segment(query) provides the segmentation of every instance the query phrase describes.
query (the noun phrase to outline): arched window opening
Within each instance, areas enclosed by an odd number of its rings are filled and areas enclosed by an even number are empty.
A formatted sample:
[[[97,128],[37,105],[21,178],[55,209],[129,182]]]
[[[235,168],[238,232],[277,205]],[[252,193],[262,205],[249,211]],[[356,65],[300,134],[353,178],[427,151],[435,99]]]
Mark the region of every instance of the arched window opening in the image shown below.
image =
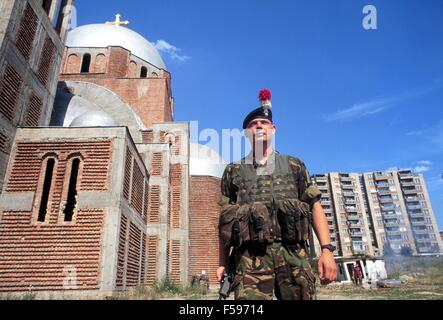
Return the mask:
[[[80,164],[80,159],[77,158],[72,160],[71,173],[69,182],[69,186],[66,206],[63,212],[64,214],[64,221],[69,222],[71,222],[73,217],[74,211],[76,207],[77,203],[77,183]]]
[[[89,54],[84,54],[81,68],[81,72],[84,73],[88,73],[90,69],[91,59],[91,55]]]
[[[148,69],[146,67],[142,67],[141,70],[140,77],[143,78],[147,78],[148,73]]]
[[[38,221],[40,222],[44,222],[45,220],[48,207],[48,201],[52,183],[53,175],[55,164],[55,160],[51,158],[47,160],[45,175],[40,205],[38,217]]]

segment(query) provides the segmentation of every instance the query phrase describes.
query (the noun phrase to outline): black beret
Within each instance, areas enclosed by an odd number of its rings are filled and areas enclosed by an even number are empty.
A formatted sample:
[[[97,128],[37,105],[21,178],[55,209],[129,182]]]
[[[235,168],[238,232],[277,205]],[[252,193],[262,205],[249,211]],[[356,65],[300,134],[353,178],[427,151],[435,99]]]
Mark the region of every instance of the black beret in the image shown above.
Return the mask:
[[[273,117],[271,109],[266,109],[262,107],[261,107],[254,110],[247,115],[243,123],[243,129],[245,129],[247,128],[249,123],[255,119],[259,119],[257,118],[263,119],[267,119],[271,121],[272,122],[273,121],[272,118]]]

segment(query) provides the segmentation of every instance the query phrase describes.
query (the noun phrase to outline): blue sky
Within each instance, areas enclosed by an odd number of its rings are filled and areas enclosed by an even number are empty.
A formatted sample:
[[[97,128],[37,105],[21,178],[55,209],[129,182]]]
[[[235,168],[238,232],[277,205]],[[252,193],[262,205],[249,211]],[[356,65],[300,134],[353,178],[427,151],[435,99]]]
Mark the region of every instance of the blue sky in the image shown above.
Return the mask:
[[[274,118],[278,128],[277,147],[280,152],[298,156],[306,162],[311,173],[336,172],[362,172],[392,168],[415,168],[425,175],[432,202],[440,228],[443,229],[443,80],[443,0],[373,1],[345,0],[323,0],[297,1],[291,0],[193,1],[98,0],[94,1],[76,0],[78,25],[111,21],[117,12],[132,23],[128,26],[163,48],[162,54],[173,79],[173,93],[176,104],[175,121],[198,120],[200,129],[213,128],[220,131],[225,128],[240,128],[244,117],[257,103],[258,90],[265,87],[272,89]],[[377,8],[378,30],[365,30],[362,25],[363,7],[369,3]]]

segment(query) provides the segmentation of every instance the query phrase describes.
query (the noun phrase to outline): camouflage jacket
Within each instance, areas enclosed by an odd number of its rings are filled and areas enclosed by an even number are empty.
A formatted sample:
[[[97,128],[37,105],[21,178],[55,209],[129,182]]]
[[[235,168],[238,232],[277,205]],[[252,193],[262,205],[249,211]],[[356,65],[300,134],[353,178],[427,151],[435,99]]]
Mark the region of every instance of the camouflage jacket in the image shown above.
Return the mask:
[[[286,228],[277,218],[278,211],[291,211],[290,207],[303,205],[305,212],[310,211],[308,208],[321,198],[321,193],[312,180],[305,165],[300,159],[293,157],[280,155],[277,151],[270,158],[265,166],[261,166],[255,163],[249,156],[236,163],[228,165],[224,172],[221,184],[221,190],[222,194],[220,204],[223,206],[222,213],[231,210],[233,206],[238,206],[238,197],[239,193],[248,195],[249,204],[263,204],[268,208],[274,231],[275,240],[281,240],[281,227]],[[306,237],[305,233],[302,238]]]

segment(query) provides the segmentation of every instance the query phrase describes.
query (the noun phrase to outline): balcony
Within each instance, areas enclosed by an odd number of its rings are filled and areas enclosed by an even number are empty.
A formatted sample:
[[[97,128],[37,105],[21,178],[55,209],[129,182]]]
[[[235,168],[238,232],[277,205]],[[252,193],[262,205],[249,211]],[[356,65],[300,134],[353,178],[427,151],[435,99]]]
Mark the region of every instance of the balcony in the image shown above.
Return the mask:
[[[314,176],[314,180],[317,182],[327,182],[327,177],[321,176]]]
[[[381,215],[385,218],[383,219],[392,219],[399,218],[400,215],[398,215],[395,213],[391,213],[387,214],[385,214]]]
[[[408,210],[413,210],[420,209],[423,207],[420,205],[409,205],[407,206]]]
[[[353,254],[356,255],[363,255],[368,253],[368,251],[367,250],[357,249],[354,248],[353,250]]]
[[[416,241],[419,242],[424,243],[422,242],[427,243],[428,243],[432,240],[428,238],[416,238]]]
[[[390,198],[379,198],[379,202],[382,203],[392,203],[394,199],[392,197]]]
[[[374,178],[377,180],[388,180],[390,177],[385,173],[379,174],[375,173],[377,174],[374,174]]]
[[[382,206],[380,207],[382,211],[393,211],[395,210],[395,206]]]
[[[422,212],[418,213],[410,213],[408,214],[412,217],[418,217],[416,218],[421,217],[429,217],[429,214],[426,214]]]
[[[357,232],[350,232],[349,234],[352,236],[361,236],[365,235],[365,233],[361,231]]]
[[[423,230],[413,230],[414,234],[430,234],[433,232],[430,230],[425,229]]]
[[[406,172],[408,173],[400,173],[399,176],[401,180],[406,179],[412,179],[414,178],[411,172]]]
[[[406,202],[414,202],[419,201],[419,198],[417,197],[407,197],[405,198]]]
[[[381,195],[390,195],[392,194],[390,190],[377,190],[378,194]]]
[[[354,180],[352,179],[354,178],[341,176],[339,177],[341,182],[351,182]]]
[[[386,232],[388,236],[391,235],[401,235],[402,233],[403,232],[398,229],[399,230],[387,230],[386,228]]]
[[[403,189],[403,193],[406,195],[415,194],[416,197],[418,190],[414,189]]]
[[[352,224],[348,224],[348,228],[359,228],[363,227],[363,224],[359,222],[359,223]]]
[[[430,225],[430,223],[425,221],[415,221],[411,220],[411,224],[414,226]]]
[[[415,182],[401,182],[401,186],[404,187],[415,187]]]
[[[327,200],[323,200],[322,202],[321,200],[321,205],[331,205],[331,201]]]
[[[377,188],[385,188],[389,187],[389,183],[378,183],[376,184]]]
[[[400,222],[398,221],[396,222],[385,222],[385,227],[395,227],[399,226]]]

